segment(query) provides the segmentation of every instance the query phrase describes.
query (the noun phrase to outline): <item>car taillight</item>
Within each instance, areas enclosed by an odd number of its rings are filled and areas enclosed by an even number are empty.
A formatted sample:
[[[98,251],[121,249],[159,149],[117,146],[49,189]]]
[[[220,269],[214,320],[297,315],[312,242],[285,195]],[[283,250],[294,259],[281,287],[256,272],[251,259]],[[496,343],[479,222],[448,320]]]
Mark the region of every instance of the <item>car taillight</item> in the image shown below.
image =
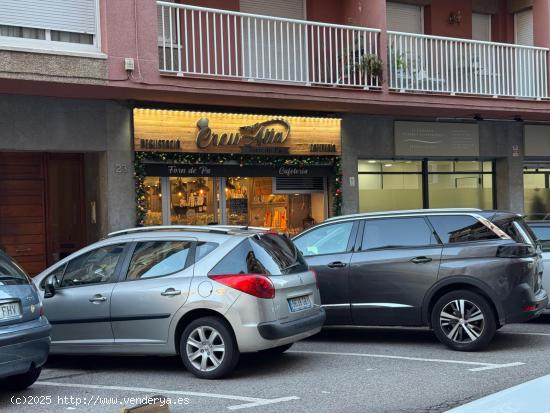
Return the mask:
[[[503,245],[498,247],[497,252],[497,257],[506,258],[525,258],[532,257],[537,255],[535,247],[525,244],[516,244],[514,245]]]
[[[209,278],[230,287],[259,298],[271,299],[275,297],[275,289],[271,280],[266,276],[258,274],[229,274],[227,275],[208,275]]]
[[[312,272],[314,276],[317,289],[320,289],[320,285],[318,276],[317,272],[313,269],[309,268],[311,269],[308,270]]]

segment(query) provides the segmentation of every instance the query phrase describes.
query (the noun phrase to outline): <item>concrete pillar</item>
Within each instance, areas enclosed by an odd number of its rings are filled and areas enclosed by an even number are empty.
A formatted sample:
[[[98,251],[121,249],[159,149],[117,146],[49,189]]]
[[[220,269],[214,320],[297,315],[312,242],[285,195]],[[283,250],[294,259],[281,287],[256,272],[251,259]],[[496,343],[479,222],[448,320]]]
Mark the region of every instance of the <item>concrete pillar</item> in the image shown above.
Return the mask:
[[[492,158],[496,159],[495,175],[496,177],[495,187],[496,197],[496,205],[498,209],[509,210],[514,212],[523,213],[524,205],[523,178],[523,122],[510,122],[484,121],[480,123],[480,155],[485,158]]]
[[[387,58],[388,39],[386,31],[387,30],[386,13],[386,0],[346,0],[342,2],[343,8],[344,24],[360,26],[372,28],[376,28],[381,30],[379,41],[380,58],[383,62],[384,71],[382,89],[384,93],[388,93],[387,74],[388,63]]]
[[[391,159],[394,157],[393,118],[378,116],[370,116],[362,114],[344,114],[342,118],[342,172],[343,176],[342,189],[342,214],[349,214],[359,212],[358,170],[358,159],[364,159],[374,158]],[[350,185],[353,181],[354,185]]]
[[[136,206],[132,144],[132,108],[119,104],[108,105],[106,112],[107,151],[103,152],[100,158],[100,213],[102,225],[100,229],[101,234],[105,235],[109,232],[136,226]]]
[[[501,158],[496,160],[496,186],[497,208],[523,214],[524,210],[523,174],[523,158],[520,157],[521,161],[510,158]]]

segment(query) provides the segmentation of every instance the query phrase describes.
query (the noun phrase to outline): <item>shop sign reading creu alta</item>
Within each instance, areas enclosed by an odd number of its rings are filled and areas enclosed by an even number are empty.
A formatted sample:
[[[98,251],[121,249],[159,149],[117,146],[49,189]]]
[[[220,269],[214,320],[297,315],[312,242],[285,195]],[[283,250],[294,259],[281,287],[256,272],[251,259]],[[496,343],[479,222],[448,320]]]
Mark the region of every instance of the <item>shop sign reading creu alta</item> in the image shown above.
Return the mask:
[[[134,141],[136,151],[158,151],[192,153],[233,153],[263,155],[339,155],[341,150],[340,139],[340,119],[330,118],[290,117],[281,118],[258,115],[234,114],[162,110],[134,109]]]
[[[197,123],[198,130],[196,138],[196,146],[201,149],[206,149],[213,146],[218,147],[226,147],[231,146],[240,147],[242,153],[264,153],[289,154],[289,147],[280,146],[287,140],[290,133],[290,124],[284,120],[280,119],[275,119],[257,123],[249,126],[243,126],[239,128],[239,132],[234,133],[228,132],[218,133],[214,133],[210,127],[208,118],[202,118]]]

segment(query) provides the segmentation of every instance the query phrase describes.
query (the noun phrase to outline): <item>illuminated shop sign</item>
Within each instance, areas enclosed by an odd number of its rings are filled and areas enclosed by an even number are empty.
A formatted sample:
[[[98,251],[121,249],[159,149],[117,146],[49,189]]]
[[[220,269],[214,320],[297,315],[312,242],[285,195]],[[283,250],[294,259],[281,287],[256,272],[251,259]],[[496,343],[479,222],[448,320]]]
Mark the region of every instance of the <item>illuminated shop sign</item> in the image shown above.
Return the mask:
[[[328,118],[293,117],[277,117],[258,115],[233,114],[142,109],[134,109],[134,143],[136,151],[156,151],[198,153],[234,153],[264,155],[337,155],[341,153],[340,132],[340,119]]]

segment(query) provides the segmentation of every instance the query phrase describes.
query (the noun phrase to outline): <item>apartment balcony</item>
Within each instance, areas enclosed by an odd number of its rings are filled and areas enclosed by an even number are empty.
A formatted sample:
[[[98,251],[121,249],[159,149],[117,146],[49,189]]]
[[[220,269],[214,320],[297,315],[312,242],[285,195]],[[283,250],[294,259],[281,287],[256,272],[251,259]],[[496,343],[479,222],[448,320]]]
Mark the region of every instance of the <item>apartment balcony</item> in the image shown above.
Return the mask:
[[[358,88],[380,88],[379,78],[372,69],[379,61],[379,30],[375,29],[279,18],[169,3],[158,1],[160,72],[183,76],[202,76],[268,82],[280,82],[292,84],[332,86]]]
[[[452,94],[479,95],[497,97],[505,97],[539,99],[548,98],[548,49],[536,47],[433,36],[388,31],[388,66],[387,77],[390,90],[402,92],[422,92]]]
[[[503,97],[539,100],[548,98],[548,49],[537,47],[387,31],[383,33],[378,29],[272,17],[157,1],[159,66],[162,74],[190,77],[229,79],[294,85],[381,90],[386,86],[390,92]],[[387,50],[382,50],[380,44],[387,44]]]

